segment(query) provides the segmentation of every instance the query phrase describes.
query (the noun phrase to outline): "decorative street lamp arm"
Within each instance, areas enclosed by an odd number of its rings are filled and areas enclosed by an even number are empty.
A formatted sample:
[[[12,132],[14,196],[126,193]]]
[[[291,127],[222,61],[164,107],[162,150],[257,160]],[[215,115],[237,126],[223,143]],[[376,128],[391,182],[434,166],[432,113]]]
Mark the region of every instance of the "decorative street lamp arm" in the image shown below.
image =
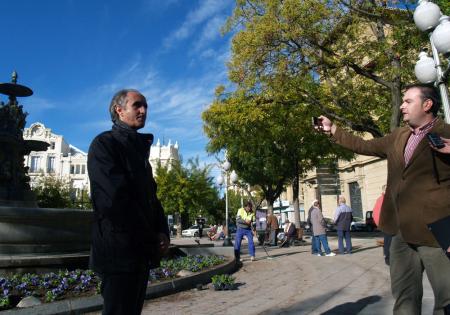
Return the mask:
[[[447,64],[447,68],[444,72],[443,74],[443,78],[442,78],[444,82],[448,83],[450,74],[450,55],[448,58]]]
[[[432,50],[433,60],[434,58],[437,73],[437,77],[436,84],[438,87],[440,91],[442,103],[444,111],[445,121],[446,123],[450,123],[450,105],[449,101],[448,92],[444,79],[444,71],[442,70],[442,66],[439,58],[439,54],[435,46],[433,40],[433,36],[432,38],[431,33],[429,37]],[[446,71],[447,72],[448,68]]]

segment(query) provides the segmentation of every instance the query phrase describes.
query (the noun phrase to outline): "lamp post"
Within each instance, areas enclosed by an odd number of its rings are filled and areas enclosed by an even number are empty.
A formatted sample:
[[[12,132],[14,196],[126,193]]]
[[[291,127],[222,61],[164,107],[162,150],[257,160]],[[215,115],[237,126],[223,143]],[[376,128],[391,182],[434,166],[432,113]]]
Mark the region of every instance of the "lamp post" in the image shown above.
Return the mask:
[[[444,111],[445,119],[446,123],[450,123],[450,107],[447,87],[446,83],[448,79],[450,70],[450,17],[442,15],[439,6],[427,0],[419,0],[419,3],[414,13],[414,20],[417,27],[422,31],[429,33],[432,54],[433,58],[429,57],[426,52],[420,52],[418,61],[415,66],[415,74],[419,81],[423,83],[435,83],[439,88]],[[443,68],[439,56],[440,53],[449,60],[446,71]]]
[[[238,181],[238,176],[234,170],[229,175],[229,171],[231,168],[231,164],[227,159],[221,166],[221,167],[224,172],[225,178],[221,175],[218,176],[216,180],[217,184],[221,186],[224,184],[225,192],[226,214],[226,231],[227,231],[223,245],[224,246],[233,246],[230,235],[229,234],[229,224],[228,197],[228,178],[233,184]]]

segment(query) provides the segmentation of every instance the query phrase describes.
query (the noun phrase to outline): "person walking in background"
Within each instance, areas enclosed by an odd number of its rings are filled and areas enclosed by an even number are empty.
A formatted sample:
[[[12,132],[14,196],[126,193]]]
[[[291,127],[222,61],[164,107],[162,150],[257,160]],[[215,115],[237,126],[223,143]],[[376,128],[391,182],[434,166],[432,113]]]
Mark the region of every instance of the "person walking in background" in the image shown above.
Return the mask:
[[[338,246],[340,254],[351,254],[352,248],[350,231],[350,227],[352,220],[352,209],[346,205],[346,200],[344,196],[340,195],[338,198],[338,206],[335,212],[334,221],[336,226],[338,237]],[[344,237],[345,239],[346,247],[346,251],[344,251]]]
[[[279,246],[282,246],[286,244],[289,246],[291,246],[294,242],[297,237],[297,230],[295,224],[288,219],[286,219],[285,222],[284,232],[285,238],[284,237],[282,244]]]
[[[323,256],[320,249],[322,244],[325,252],[325,256],[335,256],[336,254],[332,252],[329,247],[326,232],[326,224],[322,214],[322,212],[317,203],[317,206],[314,206],[311,212],[311,217],[312,229],[314,237],[314,240],[316,244],[316,248],[318,251],[317,256]]]
[[[321,248],[320,241],[317,245],[313,231],[313,227],[311,219],[311,213],[314,208],[315,207],[319,207],[319,202],[316,198],[312,203],[311,206],[308,211],[307,223],[311,232],[311,254],[314,255],[321,253]],[[319,247],[316,246],[319,245]]]
[[[93,208],[92,241],[90,266],[100,277],[102,281],[100,291],[104,301],[102,314],[111,314],[136,315],[141,313],[148,281],[150,268],[159,267],[160,257],[168,250],[169,240],[169,230],[162,206],[157,197],[157,189],[149,161],[149,154],[154,135],[138,133],[137,130],[143,128],[146,120],[147,102],[144,96],[137,90],[126,89],[114,94],[109,109],[113,124],[112,130],[101,133],[91,143],[88,155],[88,171],[91,187],[91,196]]]
[[[377,199],[374,206],[373,211],[373,218],[376,225],[379,226],[379,222],[381,211],[382,206],[386,189],[386,185],[382,185],[382,192],[381,194]],[[390,265],[390,254],[389,254],[392,237],[390,234],[383,232],[383,253],[386,265]]]
[[[276,246],[277,244],[276,233],[279,226],[279,223],[277,217],[273,214],[269,213],[267,216],[267,224],[266,228],[268,229],[269,233],[269,245],[272,246]]]
[[[255,219],[255,215],[252,209],[253,207],[251,201],[247,201],[244,208],[240,208],[237,213],[236,221],[237,229],[235,240],[234,248],[235,258],[237,263],[241,262],[240,261],[240,250],[243,237],[246,236],[248,243],[249,252],[251,261],[254,261],[255,257],[255,248],[253,240],[253,233],[252,229],[254,224],[256,224]]]
[[[392,294],[395,300],[393,311],[394,315],[407,314],[415,315],[421,313],[423,290],[423,272],[426,272],[434,293],[435,302],[434,315],[443,314],[450,311],[450,262],[428,226],[448,217],[450,213],[450,196],[449,192],[450,170],[450,156],[433,150],[426,139],[426,133],[433,132],[445,138],[450,138],[450,126],[437,117],[440,106],[439,92],[433,85],[416,84],[406,87],[400,108],[405,126],[396,129],[386,136],[369,140],[365,140],[341,129],[325,116],[320,116],[318,129],[331,137],[334,142],[359,154],[386,158],[388,167],[387,188],[382,205],[379,225],[381,230],[393,236],[390,248],[390,269]]]

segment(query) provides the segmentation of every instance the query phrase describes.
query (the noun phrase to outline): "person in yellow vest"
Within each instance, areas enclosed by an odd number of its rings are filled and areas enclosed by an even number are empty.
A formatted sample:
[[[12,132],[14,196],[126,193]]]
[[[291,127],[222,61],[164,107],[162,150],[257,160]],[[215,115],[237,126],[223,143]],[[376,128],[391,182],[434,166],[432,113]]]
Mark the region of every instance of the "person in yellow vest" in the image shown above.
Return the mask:
[[[248,241],[248,245],[251,262],[255,260],[255,248],[253,240],[253,233],[252,229],[255,222],[255,215],[252,208],[253,207],[251,201],[247,201],[244,208],[240,208],[237,213],[236,221],[237,229],[234,248],[235,256],[237,264],[240,262],[240,253],[241,243],[244,236],[246,236]]]

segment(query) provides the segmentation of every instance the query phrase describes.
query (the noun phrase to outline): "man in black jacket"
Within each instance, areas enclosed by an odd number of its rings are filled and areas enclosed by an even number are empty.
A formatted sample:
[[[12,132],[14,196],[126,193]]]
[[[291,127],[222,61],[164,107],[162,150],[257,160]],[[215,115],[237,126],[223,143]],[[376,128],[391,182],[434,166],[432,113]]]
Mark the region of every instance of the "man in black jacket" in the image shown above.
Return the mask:
[[[102,280],[101,293],[104,299],[103,314],[141,314],[149,275],[149,269],[159,265],[160,256],[166,252],[169,244],[169,232],[163,209],[156,195],[156,185],[148,159],[153,138],[153,134],[143,134],[136,132],[145,125],[147,106],[146,99],[139,91],[128,89],[115,94],[110,105],[110,112],[113,123],[112,130],[101,133],[91,143],[88,156],[88,169],[91,186],[91,194],[94,212],[91,259],[91,268],[99,274]]]

